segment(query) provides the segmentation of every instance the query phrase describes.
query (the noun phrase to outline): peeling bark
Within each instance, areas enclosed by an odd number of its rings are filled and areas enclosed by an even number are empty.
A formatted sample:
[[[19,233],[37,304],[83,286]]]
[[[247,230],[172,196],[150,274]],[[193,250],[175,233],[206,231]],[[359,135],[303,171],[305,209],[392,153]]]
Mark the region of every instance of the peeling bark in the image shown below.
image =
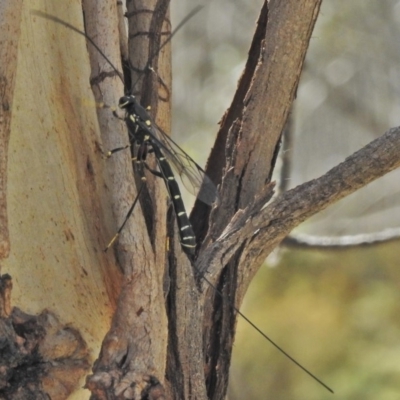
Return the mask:
[[[45,311],[37,316],[27,314],[15,307],[9,316],[0,319],[0,397],[6,399],[43,399],[62,400],[67,398],[77,387],[81,379],[87,372],[90,366],[89,353],[87,345],[78,331],[71,326],[61,323],[57,317],[49,311]],[[0,279],[0,296],[9,298],[12,284],[10,276],[4,275]]]

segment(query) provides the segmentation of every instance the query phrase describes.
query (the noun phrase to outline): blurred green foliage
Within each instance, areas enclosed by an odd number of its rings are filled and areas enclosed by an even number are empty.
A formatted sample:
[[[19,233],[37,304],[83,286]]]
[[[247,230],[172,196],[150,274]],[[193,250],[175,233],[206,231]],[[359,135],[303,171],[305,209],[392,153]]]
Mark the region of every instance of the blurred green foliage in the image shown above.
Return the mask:
[[[372,247],[362,247],[350,250],[284,250],[279,263],[274,267],[263,266],[253,281],[241,310],[298,361],[335,390],[337,399],[398,400],[400,396],[400,280],[399,257],[400,241]],[[231,371],[229,400],[248,399],[317,400],[334,399],[331,395],[275,349],[256,332],[239,318],[233,363]]]

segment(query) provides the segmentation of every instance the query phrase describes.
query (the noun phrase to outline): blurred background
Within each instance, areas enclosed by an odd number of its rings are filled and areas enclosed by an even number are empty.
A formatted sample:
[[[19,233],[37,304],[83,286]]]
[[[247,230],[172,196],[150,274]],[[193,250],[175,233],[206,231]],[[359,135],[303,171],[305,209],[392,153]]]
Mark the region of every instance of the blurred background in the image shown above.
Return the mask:
[[[376,181],[302,224],[290,235],[298,246],[281,248],[278,253],[268,259],[253,281],[241,310],[296,359],[334,389],[338,399],[400,400],[400,256],[400,176],[399,169]],[[290,128],[285,138],[280,162],[275,175],[283,191],[321,175],[391,127],[400,125],[400,1],[324,0],[310,46],[296,101],[292,111]],[[218,129],[218,122],[229,105],[245,62],[261,4],[261,0],[214,0],[202,2],[204,9],[186,24],[173,40],[174,89],[173,135],[200,164],[204,165]],[[230,382],[229,399],[267,399],[323,400],[334,398],[277,351],[251,328],[239,319]],[[174,26],[200,3],[193,0],[171,2]]]

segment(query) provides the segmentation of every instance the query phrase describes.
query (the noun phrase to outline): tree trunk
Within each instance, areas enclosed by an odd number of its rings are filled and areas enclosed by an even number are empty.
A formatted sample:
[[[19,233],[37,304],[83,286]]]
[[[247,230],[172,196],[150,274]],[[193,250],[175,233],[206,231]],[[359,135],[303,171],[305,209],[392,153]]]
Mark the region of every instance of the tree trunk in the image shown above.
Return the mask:
[[[82,5],[36,0],[23,7],[15,91],[8,104],[12,104],[11,140],[7,151],[8,124],[2,125],[3,154],[8,154],[8,169],[2,166],[0,183],[8,201],[7,208],[3,194],[0,207],[2,264],[3,279],[1,291],[2,336],[7,339],[0,352],[0,394],[9,399],[24,398],[85,399],[119,399],[223,399],[226,394],[237,312],[250,282],[265,258],[298,223],[400,165],[400,129],[393,129],[321,177],[271,199],[274,190],[271,178],[285,122],[295,95],[303,63],[321,0],[271,0],[262,7],[247,63],[230,108],[225,115],[205,171],[219,189],[219,199],[212,209],[197,201],[191,216],[199,247],[193,260],[181,250],[175,220],[163,180],[148,173],[144,193],[113,248],[104,254],[104,248],[124,220],[142,182],[135,176],[129,149],[105,159],[107,151],[129,144],[126,127],[110,110],[124,93],[123,83],[112,65],[131,74],[131,82],[125,82],[145,107],[150,106],[151,117],[168,133],[170,122],[170,46],[158,50],[170,33],[168,1],[127,1],[128,42],[120,6],[112,1],[83,0],[85,30],[110,61],[74,31],[31,12],[32,8],[60,18],[83,32]]]

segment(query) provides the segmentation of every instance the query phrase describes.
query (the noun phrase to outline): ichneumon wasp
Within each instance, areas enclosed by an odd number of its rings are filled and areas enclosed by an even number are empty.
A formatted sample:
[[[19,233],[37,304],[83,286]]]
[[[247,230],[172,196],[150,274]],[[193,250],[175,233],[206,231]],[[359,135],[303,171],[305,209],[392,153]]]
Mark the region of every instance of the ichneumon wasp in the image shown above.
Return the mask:
[[[169,163],[171,163],[182,179],[189,191],[195,194],[199,190],[197,198],[210,205],[217,199],[217,189],[199,165],[160,128],[153,123],[146,109],[140,105],[135,96],[127,89],[127,94],[119,99],[119,108],[126,111],[124,120],[128,129],[129,139],[129,145],[110,150],[106,155],[109,156],[124,149],[138,147],[137,151],[133,156],[133,160],[142,164],[153,174],[163,179],[165,183],[175,210],[178,225],[182,248],[189,255],[193,255],[196,248],[196,239],[183,202],[180,190]],[[84,36],[101,54],[124,83],[122,75],[89,36],[59,18],[34,10],[34,14],[61,24]],[[133,203],[124,221],[105,249],[105,252],[115,242],[134,209],[142,190],[142,185],[138,192],[138,196]],[[147,166],[146,157],[148,153],[154,153],[158,165],[159,172]],[[175,31],[181,27],[185,22],[199,11],[202,7],[196,7],[180,24]],[[174,32],[161,46],[157,53],[171,40]],[[152,68],[149,66],[154,56],[149,59],[147,68]],[[114,110],[113,115],[119,118]]]
[[[136,161],[141,162],[151,173],[164,179],[167,188],[175,211],[183,250],[190,255],[194,254],[196,246],[196,238],[192,227],[186,212],[179,187],[176,181],[169,163],[173,164],[180,175],[186,177],[194,188],[201,188],[197,197],[207,204],[211,204],[217,197],[216,189],[212,182],[205,174],[201,167],[159,128],[154,129],[150,118],[145,109],[141,106],[133,95],[126,95],[121,98],[119,102],[119,107],[125,110],[126,114],[124,119],[128,128],[130,140],[130,146],[138,145],[138,149],[136,153]],[[153,152],[155,156],[160,171],[155,170],[150,168],[145,161],[148,152]],[[112,244],[123,227],[124,223],[107,247],[107,248]],[[127,147],[126,146],[121,148],[115,149],[109,152],[110,155]],[[130,212],[128,212],[127,218],[129,218]],[[134,204],[130,210],[133,210]]]
[[[178,185],[173,175],[170,163],[175,167],[179,174],[188,180],[192,188],[200,190],[197,197],[208,205],[217,199],[217,192],[215,186],[205,174],[202,168],[156,125],[152,122],[147,110],[138,102],[135,96],[127,92],[119,101],[119,107],[125,111],[124,120],[128,129],[129,145],[110,150],[108,156],[124,149],[138,147],[134,158],[153,174],[163,178],[170,194],[175,211],[183,250],[190,256],[194,254],[196,242],[192,227],[186,213]],[[61,24],[84,36],[97,50],[108,63],[123,82],[122,74],[118,71],[92,39],[84,33],[71,25],[56,17],[41,12],[35,11],[34,14]],[[281,352],[314,379],[332,393],[334,392],[313,374],[307,370],[259,329],[232,304],[233,311],[240,315],[266,339]],[[118,236],[132,212],[137,202],[145,183],[142,183],[137,196],[119,230],[107,247],[111,246]],[[148,153],[154,153],[160,171],[152,169],[145,161]],[[222,297],[222,293],[203,276],[206,281],[217,294]],[[172,35],[161,45],[158,51],[171,39]],[[150,69],[151,56],[146,67]]]

